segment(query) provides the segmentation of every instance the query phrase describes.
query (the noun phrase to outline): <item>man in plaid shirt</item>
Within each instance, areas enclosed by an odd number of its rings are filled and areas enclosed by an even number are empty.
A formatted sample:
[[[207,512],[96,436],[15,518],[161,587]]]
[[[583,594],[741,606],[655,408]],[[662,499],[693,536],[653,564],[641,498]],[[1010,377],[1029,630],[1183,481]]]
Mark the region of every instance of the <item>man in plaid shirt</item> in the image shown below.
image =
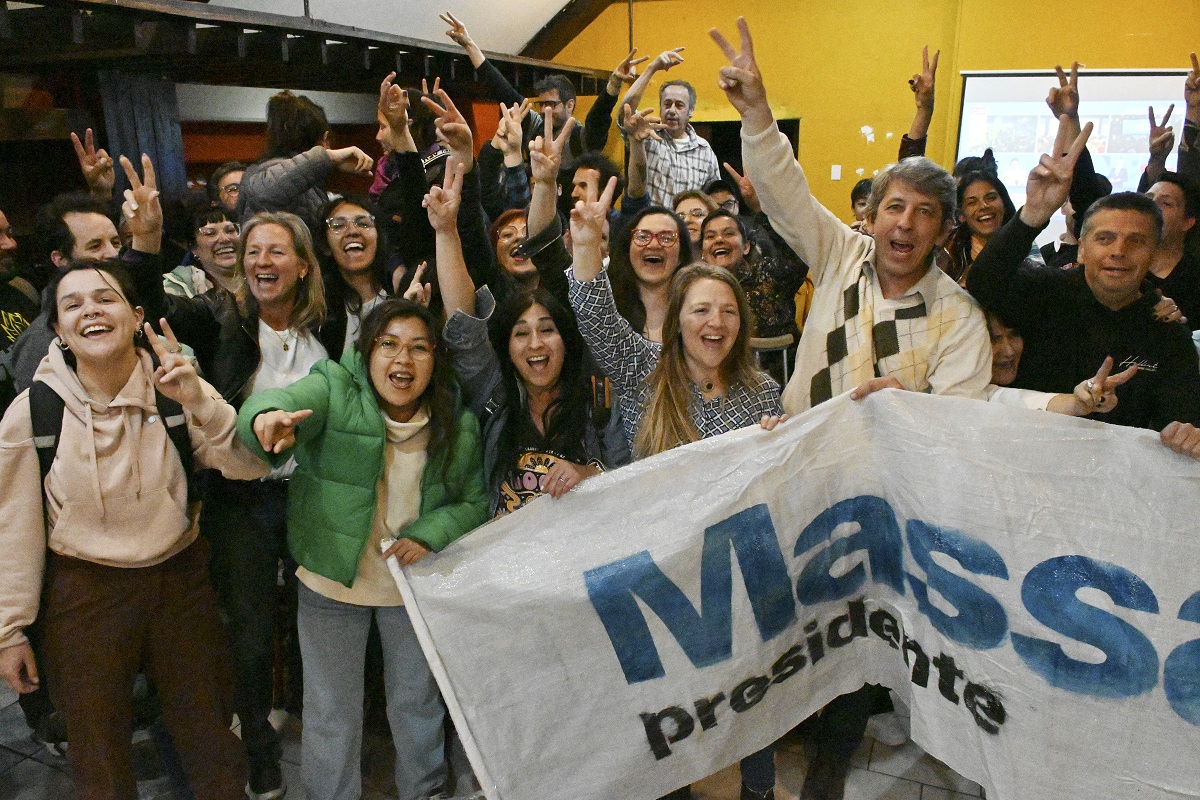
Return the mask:
[[[695,89],[687,81],[674,80],[665,82],[660,90],[661,122],[660,137],[645,139],[646,169],[646,186],[651,202],[670,208],[674,195],[687,190],[699,190],[720,177],[719,165],[710,144],[698,135],[690,124],[696,101]],[[635,112],[653,75],[660,70],[667,70],[683,61],[678,48],[661,53],[630,88],[622,102]]]

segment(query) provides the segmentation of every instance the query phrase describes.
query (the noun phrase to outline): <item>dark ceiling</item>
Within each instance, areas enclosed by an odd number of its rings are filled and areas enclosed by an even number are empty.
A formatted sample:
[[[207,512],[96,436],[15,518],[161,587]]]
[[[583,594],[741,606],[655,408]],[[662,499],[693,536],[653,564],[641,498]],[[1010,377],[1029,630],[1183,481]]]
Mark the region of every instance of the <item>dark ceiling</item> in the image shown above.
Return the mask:
[[[72,74],[108,69],[155,74],[172,82],[375,93],[383,75],[394,68],[402,85],[419,85],[421,78],[439,76],[455,96],[482,97],[489,95],[460,49],[454,47],[305,18],[262,14],[178,0],[49,0],[33,8],[9,8],[9,2],[0,0],[0,71],[41,76],[60,81]],[[489,58],[519,90],[529,93],[534,83],[549,72],[566,73],[582,95],[595,94],[608,72],[568,67],[537,59],[489,54]]]

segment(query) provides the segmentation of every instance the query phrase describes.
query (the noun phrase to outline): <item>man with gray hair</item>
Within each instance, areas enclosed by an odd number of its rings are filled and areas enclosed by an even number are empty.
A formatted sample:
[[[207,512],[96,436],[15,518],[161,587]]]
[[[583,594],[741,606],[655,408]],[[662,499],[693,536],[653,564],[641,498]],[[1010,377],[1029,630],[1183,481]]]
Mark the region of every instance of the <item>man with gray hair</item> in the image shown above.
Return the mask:
[[[815,288],[811,309],[796,355],[796,370],[783,395],[784,410],[793,415],[868,382],[930,393],[982,398],[990,375],[990,341],[983,314],[972,298],[934,265],[933,252],[955,221],[955,182],[947,171],[924,157],[907,159],[882,171],[873,181],[866,216],[867,238],[851,229],[815,199],[788,142],[774,120],[754,58],[748,27],[740,19],[743,52],[739,53],[716,31],[713,35],[732,63],[722,69],[719,84],[742,116],[743,165],[775,230],[809,267]]]
[[[720,177],[719,165],[710,143],[698,135],[690,123],[696,104],[696,93],[692,84],[682,80],[669,80],[660,87],[660,115],[662,127],[656,136],[645,140],[646,187],[652,203],[670,208],[674,197],[681,192],[701,189]],[[636,111],[649,82],[657,72],[667,70],[683,61],[679,53],[682,47],[664,52],[651,62],[626,93],[621,105]]]
[[[973,299],[934,264],[933,252],[955,222],[955,179],[926,157],[909,158],[882,171],[871,183],[863,237],[815,200],[788,141],[774,120],[755,59],[748,25],[740,17],[741,53],[714,29],[711,34],[731,62],[720,70],[719,85],[742,117],[743,164],[764,212],[779,235],[809,267],[815,286],[811,309],[797,350],[795,371],[782,396],[785,411],[793,415],[855,388],[852,398],[885,386],[983,399],[991,368],[991,346],[984,316]],[[801,800],[841,800],[851,757],[866,728],[867,719],[883,690],[870,685],[834,699],[805,725],[812,747]]]

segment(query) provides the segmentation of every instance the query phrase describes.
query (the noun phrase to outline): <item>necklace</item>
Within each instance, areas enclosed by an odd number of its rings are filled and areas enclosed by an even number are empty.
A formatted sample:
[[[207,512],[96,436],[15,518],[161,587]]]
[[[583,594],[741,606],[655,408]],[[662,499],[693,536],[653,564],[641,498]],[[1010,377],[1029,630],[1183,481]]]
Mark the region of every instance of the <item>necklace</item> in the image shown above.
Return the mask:
[[[289,344],[289,340],[296,334],[290,327],[282,334],[267,325],[267,329],[281,342],[283,351],[287,351],[290,349]]]

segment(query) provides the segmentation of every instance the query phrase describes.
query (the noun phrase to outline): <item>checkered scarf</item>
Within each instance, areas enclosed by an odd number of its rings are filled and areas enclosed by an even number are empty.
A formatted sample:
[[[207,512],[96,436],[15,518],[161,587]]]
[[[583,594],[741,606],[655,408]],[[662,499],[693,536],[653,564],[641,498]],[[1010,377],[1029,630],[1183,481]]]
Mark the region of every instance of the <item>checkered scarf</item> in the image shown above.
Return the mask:
[[[810,385],[810,404],[815,406],[861,384],[874,377],[908,372],[913,353],[900,351],[901,327],[910,328],[912,321],[924,318],[928,313],[923,301],[911,307],[884,311],[882,320],[876,318],[871,280],[864,270],[860,269],[855,282],[843,290],[842,302],[835,315],[836,326],[826,336],[825,359],[827,365],[813,375]]]

